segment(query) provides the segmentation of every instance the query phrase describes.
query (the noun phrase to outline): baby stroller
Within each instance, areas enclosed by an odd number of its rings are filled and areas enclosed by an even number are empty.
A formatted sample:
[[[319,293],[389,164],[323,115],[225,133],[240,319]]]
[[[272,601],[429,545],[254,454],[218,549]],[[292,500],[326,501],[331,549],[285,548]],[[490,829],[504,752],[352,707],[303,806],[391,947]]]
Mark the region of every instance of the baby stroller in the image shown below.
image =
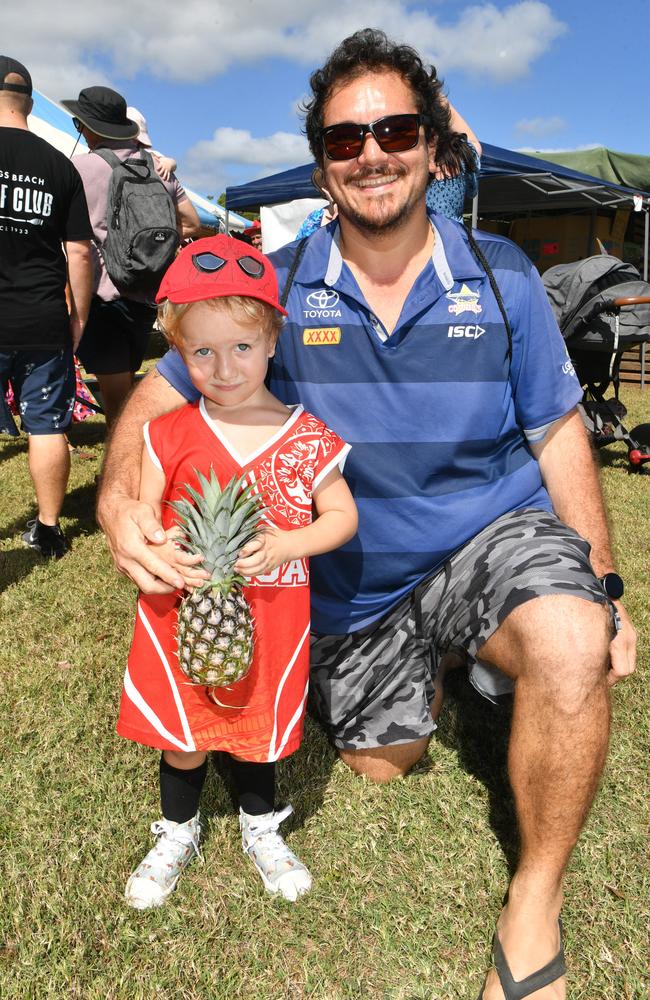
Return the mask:
[[[628,432],[622,422],[627,412],[619,397],[620,366],[623,353],[632,347],[650,341],[650,283],[643,281],[635,267],[612,256],[601,254],[578,262],[558,265],[546,270],[542,279],[572,362],[584,391],[580,407],[585,424],[598,448],[623,440],[628,448],[628,457],[632,471],[643,471],[643,465],[650,460],[650,424],[640,424]],[[604,395],[611,383],[615,396],[606,400]]]

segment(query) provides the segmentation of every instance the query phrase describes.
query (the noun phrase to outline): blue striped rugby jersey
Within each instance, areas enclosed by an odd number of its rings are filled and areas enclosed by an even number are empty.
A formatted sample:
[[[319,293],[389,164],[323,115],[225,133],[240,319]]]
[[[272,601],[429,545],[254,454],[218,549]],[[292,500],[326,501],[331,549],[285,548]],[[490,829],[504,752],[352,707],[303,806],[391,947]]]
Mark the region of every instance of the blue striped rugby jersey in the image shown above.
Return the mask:
[[[336,222],[317,231],[308,241],[286,304],[289,316],[278,343],[271,371],[270,390],[287,404],[300,402],[352,445],[344,471],[359,511],[359,533],[341,548],[311,560],[312,626],[319,633],[342,634],[362,628],[377,620],[480,530],[506,512],[525,507],[553,509],[528,443],[542,438],[548,425],[572,409],[583,395],[537,272],[520,248],[505,238],[477,231],[474,235],[496,278],[512,328],[512,363],[508,365],[508,342],[503,319],[485,273],[472,253],[461,224],[432,213],[436,236],[432,258],[414,283],[392,335],[388,336],[369,308],[338,248]],[[171,351],[157,364],[160,371],[186,398],[197,398],[178,353]],[[297,246],[293,243],[271,255],[282,289]]]

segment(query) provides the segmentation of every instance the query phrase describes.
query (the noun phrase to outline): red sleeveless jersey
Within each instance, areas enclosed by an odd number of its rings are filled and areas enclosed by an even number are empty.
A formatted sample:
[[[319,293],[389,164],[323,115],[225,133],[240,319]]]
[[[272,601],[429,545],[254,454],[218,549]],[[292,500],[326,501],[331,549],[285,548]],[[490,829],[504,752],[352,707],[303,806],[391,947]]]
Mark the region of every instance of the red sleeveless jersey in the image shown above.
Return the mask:
[[[255,621],[253,663],[248,675],[229,687],[209,688],[192,684],[178,667],[175,632],[182,593],[139,596],[134,636],[125,675],[117,731],[122,736],[152,747],[185,751],[219,749],[252,761],[273,761],[292,753],[300,745],[307,692],[309,660],[309,560],[299,559],[285,564],[266,576],[253,578],[244,590]],[[200,401],[160,417],[144,427],[145,438],[151,459],[165,474],[162,516],[165,529],[174,524],[174,513],[164,501],[185,498],[184,483],[197,488],[196,469],[208,477],[212,466],[222,487],[234,476],[247,478],[263,498],[269,519],[284,531],[309,525],[312,518],[312,492],[335,466],[341,467],[350,448],[316,417],[297,407],[283,426],[255,453],[243,459],[221,433]]]

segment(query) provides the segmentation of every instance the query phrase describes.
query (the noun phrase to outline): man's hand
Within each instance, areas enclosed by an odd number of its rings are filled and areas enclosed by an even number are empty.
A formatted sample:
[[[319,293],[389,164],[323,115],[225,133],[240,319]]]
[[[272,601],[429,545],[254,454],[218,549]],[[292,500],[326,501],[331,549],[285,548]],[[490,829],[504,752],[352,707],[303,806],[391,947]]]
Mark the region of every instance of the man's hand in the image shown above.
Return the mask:
[[[269,574],[276,568],[292,558],[291,541],[290,537],[295,532],[285,532],[275,526],[267,526],[254,539],[242,548],[238,559],[234,566],[235,571],[248,578]]]
[[[621,626],[610,645],[610,668],[608,672],[608,682],[611,687],[622,679],[633,673],[636,665],[636,655],[637,633],[623,605],[619,601],[613,602],[620,620]]]
[[[185,579],[175,566],[181,565],[187,567],[195,566],[201,562],[201,556],[187,553],[166,544],[168,540],[160,522],[150,505],[141,501],[123,497],[120,502],[114,516],[107,516],[105,512],[101,517],[101,525],[118,570],[132,580],[142,592],[152,594],[166,593],[185,587]]]

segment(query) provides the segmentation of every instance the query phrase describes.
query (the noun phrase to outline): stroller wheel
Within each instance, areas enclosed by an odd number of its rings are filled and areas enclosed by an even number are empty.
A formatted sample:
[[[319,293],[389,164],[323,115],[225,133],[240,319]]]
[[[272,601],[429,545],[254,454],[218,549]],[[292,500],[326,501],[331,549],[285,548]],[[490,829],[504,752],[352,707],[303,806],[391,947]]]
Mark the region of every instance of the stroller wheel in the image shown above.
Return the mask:
[[[650,462],[650,423],[647,423],[638,425],[631,430],[629,435],[636,447],[631,448],[628,453],[628,458],[633,470],[641,472],[645,463]]]
[[[630,431],[630,436],[641,446],[650,446],[650,423],[645,423],[643,424],[639,424]]]

